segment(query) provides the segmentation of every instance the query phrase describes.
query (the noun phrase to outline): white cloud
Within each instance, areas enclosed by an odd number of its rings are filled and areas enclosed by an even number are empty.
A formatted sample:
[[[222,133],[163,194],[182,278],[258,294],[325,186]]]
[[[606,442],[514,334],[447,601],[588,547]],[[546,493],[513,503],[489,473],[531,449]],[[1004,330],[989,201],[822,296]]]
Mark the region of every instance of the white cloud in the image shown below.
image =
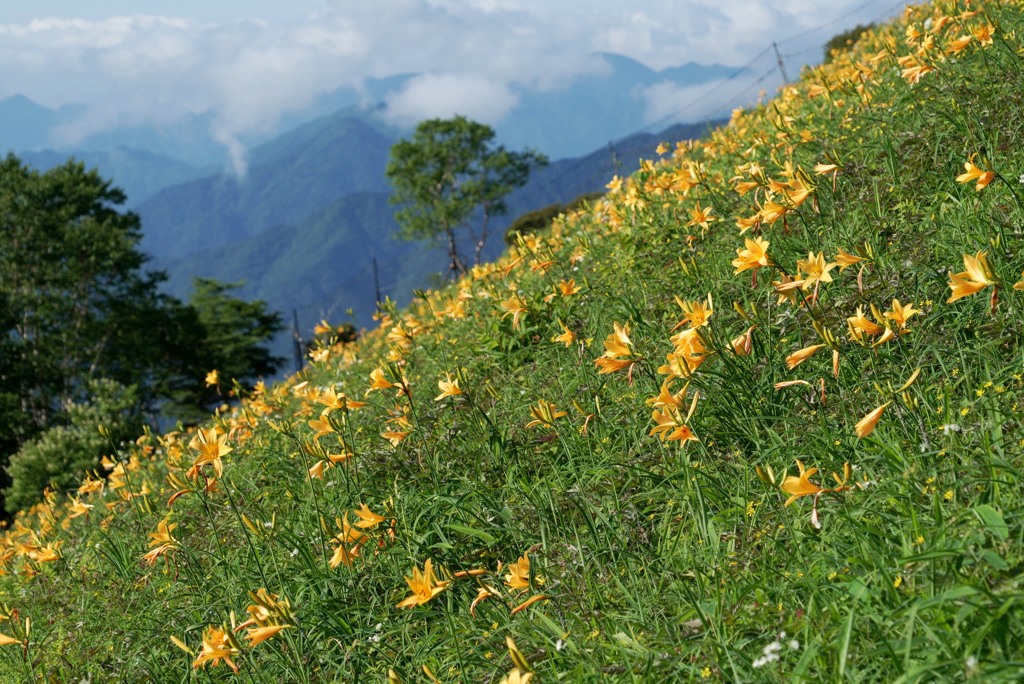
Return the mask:
[[[781,82],[781,77],[773,73],[764,78],[765,73],[747,72],[742,76],[732,79],[721,79],[694,86],[682,86],[666,81],[645,88],[641,93],[645,106],[645,121],[649,124],[657,123],[660,127],[666,127],[674,123],[702,121],[717,118],[727,118],[733,108],[750,104],[758,98],[761,92],[774,92]]]
[[[422,119],[433,118],[444,118],[459,114],[487,124],[496,124],[518,103],[518,98],[505,83],[474,74],[426,74],[409,80],[400,90],[390,93],[385,100],[387,108],[385,116],[393,124],[401,126],[412,126]]]
[[[89,116],[63,132],[69,139],[123,124],[174,122],[192,113],[215,112],[212,133],[237,153],[240,136],[271,128],[280,117],[343,85],[358,88],[366,78],[406,73],[424,74],[388,98],[389,111],[396,121],[414,122],[418,117],[461,113],[493,123],[515,105],[517,91],[555,87],[578,74],[602,69],[593,52],[619,52],[658,69],[688,62],[742,64],[775,40],[801,32],[863,4],[860,0],[780,0],[770,3],[760,0],[634,0],[628,3],[597,0],[389,0],[379,3],[323,0],[318,10],[282,22],[279,5],[274,20],[199,20],[178,16],[117,16],[104,19],[40,18],[21,24],[0,24],[0,98],[19,93],[53,107],[73,102],[86,104]],[[886,10],[887,0],[872,0],[863,9],[800,40],[780,46],[785,53],[822,43],[835,33]],[[693,93],[663,85],[645,93],[651,118],[680,105]],[[800,64],[787,64],[794,75]]]

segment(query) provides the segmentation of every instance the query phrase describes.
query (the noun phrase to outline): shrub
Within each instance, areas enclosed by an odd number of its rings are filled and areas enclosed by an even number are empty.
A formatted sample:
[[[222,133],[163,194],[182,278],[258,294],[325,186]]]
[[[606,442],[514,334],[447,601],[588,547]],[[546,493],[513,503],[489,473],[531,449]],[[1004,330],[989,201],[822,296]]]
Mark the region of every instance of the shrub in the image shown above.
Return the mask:
[[[98,466],[103,456],[111,453],[117,445],[140,434],[142,422],[138,407],[138,392],[135,386],[126,387],[109,379],[91,380],[87,387],[90,398],[85,402],[71,404],[68,408],[69,424],[49,428],[37,438],[24,444],[20,450],[11,457],[8,471],[12,483],[5,492],[5,507],[11,513],[27,508],[41,499],[43,491],[48,487],[60,490],[74,488],[85,474]]]

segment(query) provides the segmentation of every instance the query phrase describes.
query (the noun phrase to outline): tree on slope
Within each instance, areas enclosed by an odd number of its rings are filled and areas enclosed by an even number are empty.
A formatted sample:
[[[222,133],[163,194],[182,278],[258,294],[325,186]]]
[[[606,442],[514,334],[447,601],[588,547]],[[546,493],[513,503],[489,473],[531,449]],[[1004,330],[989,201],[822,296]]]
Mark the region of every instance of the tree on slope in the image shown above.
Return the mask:
[[[433,119],[420,122],[410,139],[400,141],[393,146],[386,172],[395,190],[391,202],[400,206],[395,217],[406,239],[444,239],[448,250],[451,273],[461,275],[467,268],[459,253],[457,231],[466,228],[474,250],[474,264],[478,263],[487,240],[489,220],[508,211],[504,199],[511,191],[526,184],[532,167],[546,165],[547,157],[531,150],[514,152],[493,144],[495,133],[491,127],[459,116],[449,119]],[[479,222],[475,227],[470,221],[479,209]]]
[[[137,249],[142,230],[137,214],[120,210],[125,194],[79,162],[70,162],[41,173],[25,166],[11,154],[0,162],[0,435],[0,469],[5,469],[11,455],[44,432],[70,423],[68,408],[88,403],[95,380],[108,379],[136,394],[141,413],[152,415],[163,408],[200,403],[201,380],[224,356],[217,346],[222,340],[204,318],[204,311],[232,310],[240,314],[227,322],[253,333],[232,350],[232,359],[245,359],[247,364],[229,369],[240,378],[273,370],[273,360],[257,349],[280,325],[280,319],[264,311],[262,302],[246,309],[222,290],[201,292],[197,307],[158,292],[164,274],[142,270],[147,258]]]

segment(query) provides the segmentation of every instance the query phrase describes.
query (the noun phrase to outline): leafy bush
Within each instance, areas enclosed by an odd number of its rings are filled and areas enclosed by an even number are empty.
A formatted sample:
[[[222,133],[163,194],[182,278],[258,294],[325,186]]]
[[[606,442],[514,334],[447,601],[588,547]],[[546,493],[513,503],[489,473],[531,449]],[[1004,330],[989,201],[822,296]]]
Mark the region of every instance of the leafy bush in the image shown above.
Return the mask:
[[[88,388],[90,399],[85,402],[71,404],[67,410],[70,424],[49,428],[37,438],[24,444],[20,450],[11,457],[8,472],[13,482],[5,492],[7,509],[12,512],[27,508],[41,499],[42,493],[47,487],[61,490],[75,487],[85,474],[98,466],[103,456],[111,453],[116,445],[136,437],[141,430],[142,418],[138,410],[138,392],[135,386],[126,387],[108,378],[89,382]]]

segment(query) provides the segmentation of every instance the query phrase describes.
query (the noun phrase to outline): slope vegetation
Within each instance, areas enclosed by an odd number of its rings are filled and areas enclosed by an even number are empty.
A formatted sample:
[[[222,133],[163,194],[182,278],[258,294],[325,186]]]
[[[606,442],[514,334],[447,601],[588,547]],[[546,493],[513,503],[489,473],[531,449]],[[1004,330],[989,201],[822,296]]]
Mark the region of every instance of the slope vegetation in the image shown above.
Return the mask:
[[[258,392],[190,434],[150,435],[121,448],[69,500],[59,494],[19,517],[4,539],[2,679],[169,681],[617,681],[1016,681],[1024,661],[1022,563],[1024,253],[1022,9],[1019,2],[941,3],[912,8],[755,110],[740,111],[703,141],[671,145],[589,208],[566,216],[466,279],[383,315],[380,329],[353,343],[327,341],[301,375]]]

